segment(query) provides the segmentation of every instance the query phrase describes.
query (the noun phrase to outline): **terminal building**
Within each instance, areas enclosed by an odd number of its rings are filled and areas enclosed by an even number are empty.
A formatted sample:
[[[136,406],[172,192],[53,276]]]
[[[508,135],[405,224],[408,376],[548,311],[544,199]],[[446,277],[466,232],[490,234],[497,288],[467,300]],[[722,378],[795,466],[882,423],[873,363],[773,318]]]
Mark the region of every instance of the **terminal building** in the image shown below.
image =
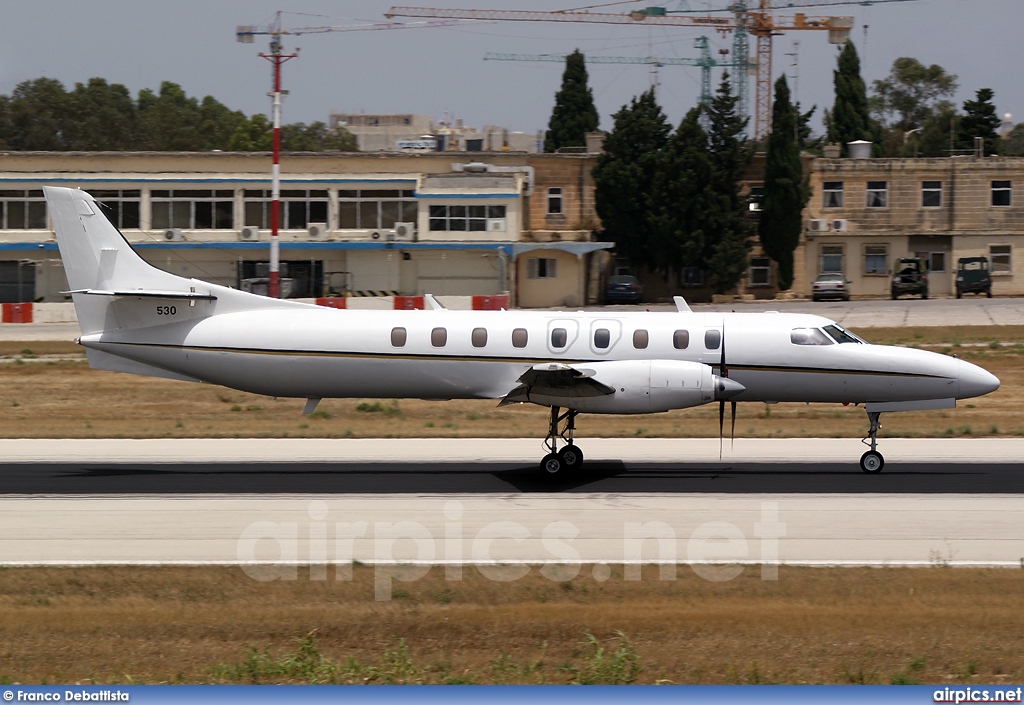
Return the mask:
[[[378,295],[509,295],[509,305],[523,307],[578,306],[597,301],[610,243],[595,242],[596,219],[590,173],[597,156],[592,154],[531,154],[511,151],[492,153],[434,152],[414,153],[300,153],[283,155],[279,220],[282,270],[292,297]],[[107,216],[146,260],[170,272],[235,287],[257,289],[268,272],[271,206],[269,153],[7,153],[0,154],[0,301],[67,301],[67,286],[42,191],[44,184],[87,189],[105,206]]]

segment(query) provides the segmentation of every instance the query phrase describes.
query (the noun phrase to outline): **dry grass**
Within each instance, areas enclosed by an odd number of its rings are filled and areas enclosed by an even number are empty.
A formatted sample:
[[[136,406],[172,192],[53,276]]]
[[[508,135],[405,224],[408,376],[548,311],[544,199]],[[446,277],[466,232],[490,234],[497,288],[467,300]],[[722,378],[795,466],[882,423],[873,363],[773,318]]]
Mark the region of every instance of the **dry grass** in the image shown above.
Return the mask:
[[[763,581],[755,567],[728,582],[708,582],[682,566],[675,581],[659,581],[656,568],[646,568],[641,582],[625,581],[619,567],[605,583],[594,580],[589,565],[570,582],[551,582],[536,570],[514,582],[491,582],[467,567],[461,581],[446,581],[441,567],[417,581],[398,583],[392,602],[373,601],[373,568],[356,566],[352,582],[321,581],[256,582],[236,568],[21,568],[0,570],[0,680],[8,682],[303,682],[311,680],[429,682],[522,682],[619,681],[695,683],[1020,682],[1024,677],[1024,571],[936,568],[912,569],[781,569],[778,582]],[[599,661],[586,635],[593,634],[605,652]],[[299,641],[312,633],[303,660]]]
[[[526,405],[498,409],[493,401],[428,402],[424,401],[325,400],[313,417],[301,416],[302,400],[273,399],[210,386],[90,370],[79,347],[65,342],[6,343],[0,348],[0,430],[3,437],[120,437],[143,438],[180,437],[516,437],[541,435],[546,427],[547,409]],[[869,329],[861,332],[871,341],[926,347],[941,352],[957,354],[994,372],[1004,383],[997,393],[961,404],[956,410],[887,415],[881,435],[914,437],[1024,435],[1024,327],[981,326],[968,328]],[[735,432],[740,437],[858,437],[864,435],[867,423],[862,409],[832,405],[778,405],[740,404]],[[579,423],[580,437],[713,437],[718,435],[717,404],[700,408],[643,416],[584,416]]]

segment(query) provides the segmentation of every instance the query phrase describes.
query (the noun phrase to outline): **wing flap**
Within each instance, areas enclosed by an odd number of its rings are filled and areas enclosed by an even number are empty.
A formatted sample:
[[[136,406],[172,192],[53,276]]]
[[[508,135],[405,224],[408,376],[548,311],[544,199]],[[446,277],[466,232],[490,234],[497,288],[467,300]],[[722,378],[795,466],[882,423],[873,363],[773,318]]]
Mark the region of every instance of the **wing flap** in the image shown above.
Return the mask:
[[[549,363],[530,367],[519,379],[520,385],[509,392],[499,403],[499,407],[516,403],[529,402],[532,395],[571,397],[595,397],[613,394],[615,389],[594,379],[595,370],[559,363]]]

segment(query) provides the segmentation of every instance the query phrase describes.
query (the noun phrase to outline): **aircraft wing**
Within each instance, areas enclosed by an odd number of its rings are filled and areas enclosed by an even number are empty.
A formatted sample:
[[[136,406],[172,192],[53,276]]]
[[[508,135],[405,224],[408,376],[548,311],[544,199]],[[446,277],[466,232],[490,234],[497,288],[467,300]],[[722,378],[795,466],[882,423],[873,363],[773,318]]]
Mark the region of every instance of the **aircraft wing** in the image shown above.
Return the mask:
[[[530,368],[519,379],[520,385],[508,393],[498,405],[503,406],[516,403],[529,402],[531,394],[585,397],[593,397],[613,394],[615,389],[594,379],[595,370],[558,363],[544,363]]]

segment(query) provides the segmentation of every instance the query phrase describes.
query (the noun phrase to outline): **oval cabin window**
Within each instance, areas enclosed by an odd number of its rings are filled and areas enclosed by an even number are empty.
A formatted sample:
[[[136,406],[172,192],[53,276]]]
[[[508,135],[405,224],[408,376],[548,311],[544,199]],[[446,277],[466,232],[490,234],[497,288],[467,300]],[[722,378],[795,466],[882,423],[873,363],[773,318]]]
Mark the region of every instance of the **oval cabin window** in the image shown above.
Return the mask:
[[[405,328],[397,327],[391,331],[391,343],[393,347],[404,347],[407,340],[407,332]]]
[[[471,339],[472,345],[477,348],[481,348],[486,346],[488,337],[486,328],[476,328],[472,330]]]
[[[640,329],[633,332],[633,345],[635,349],[646,349],[649,344],[649,335],[647,330]]]
[[[610,333],[609,329],[603,328],[595,329],[594,336],[594,347],[598,349],[608,349],[610,342]]]
[[[673,335],[673,345],[675,348],[680,350],[687,349],[689,344],[689,334],[687,330],[676,330]]]
[[[554,348],[562,348],[566,346],[567,342],[567,331],[563,328],[554,328],[551,332],[551,346]]]
[[[721,330],[714,329],[706,331],[704,339],[705,348],[709,350],[714,350],[719,348],[721,341]]]
[[[515,328],[512,333],[512,343],[515,348],[525,348],[528,341],[528,333],[526,329],[522,328]]]
[[[432,329],[431,334],[431,344],[435,347],[443,347],[446,345],[447,337],[447,333],[446,329],[442,327]]]

